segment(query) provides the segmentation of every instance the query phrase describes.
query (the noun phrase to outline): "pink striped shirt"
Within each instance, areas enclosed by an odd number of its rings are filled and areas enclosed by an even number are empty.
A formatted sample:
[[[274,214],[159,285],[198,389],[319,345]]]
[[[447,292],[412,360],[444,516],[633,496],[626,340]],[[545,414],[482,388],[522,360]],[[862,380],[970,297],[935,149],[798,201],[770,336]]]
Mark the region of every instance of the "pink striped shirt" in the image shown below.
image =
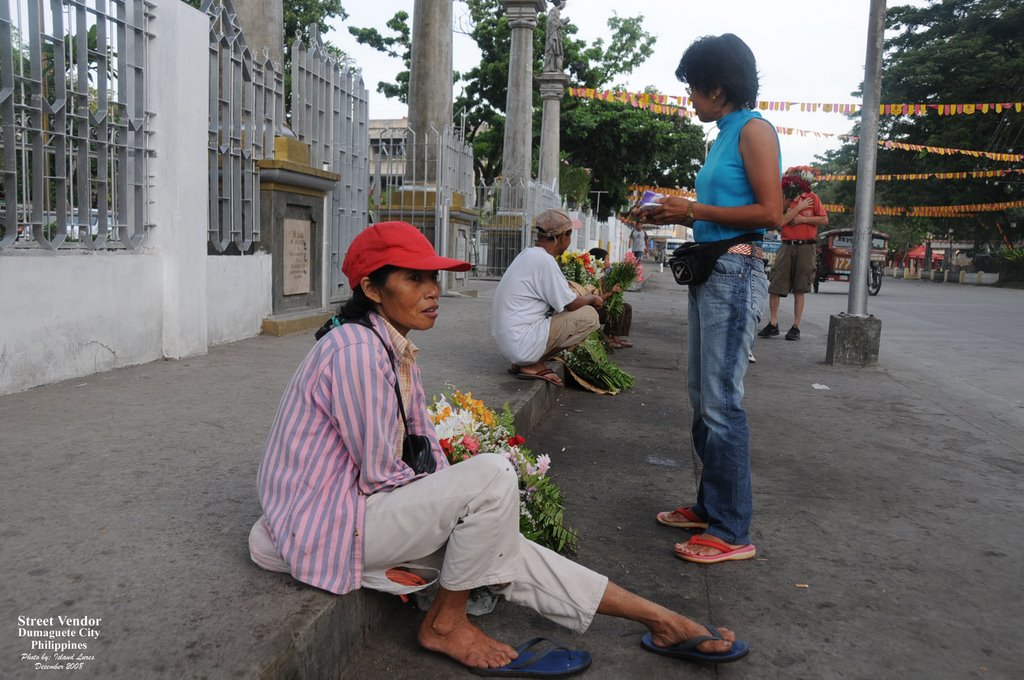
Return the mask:
[[[366,496],[405,485],[417,477],[401,460],[402,427],[393,385],[404,373],[403,400],[411,431],[430,437],[438,470],[448,466],[428,416],[419,370],[414,361],[418,348],[392,328],[382,316],[370,314],[375,328],[393,348],[401,375],[396,376],[387,353],[379,338],[365,327],[352,322],[333,329],[314,346],[295,373],[282,398],[259,469],[257,481],[260,500],[277,550],[290,567],[294,579],[342,595],[361,587]]]

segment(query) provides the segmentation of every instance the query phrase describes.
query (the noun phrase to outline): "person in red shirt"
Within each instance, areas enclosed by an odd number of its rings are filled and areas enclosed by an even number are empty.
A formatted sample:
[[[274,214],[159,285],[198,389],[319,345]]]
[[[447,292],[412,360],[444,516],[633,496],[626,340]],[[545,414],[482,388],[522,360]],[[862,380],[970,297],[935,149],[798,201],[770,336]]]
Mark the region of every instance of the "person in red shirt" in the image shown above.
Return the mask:
[[[782,179],[784,194],[790,199],[789,206],[783,215],[781,234],[782,245],[776,256],[769,278],[769,299],[770,321],[757,335],[766,338],[779,335],[778,314],[781,298],[792,292],[794,297],[794,323],[784,336],[788,340],[798,340],[800,336],[800,325],[805,302],[804,294],[811,289],[816,267],[816,240],[818,227],[828,225],[828,218],[820,199],[811,189],[810,180],[814,178],[814,172],[808,166],[788,168]]]

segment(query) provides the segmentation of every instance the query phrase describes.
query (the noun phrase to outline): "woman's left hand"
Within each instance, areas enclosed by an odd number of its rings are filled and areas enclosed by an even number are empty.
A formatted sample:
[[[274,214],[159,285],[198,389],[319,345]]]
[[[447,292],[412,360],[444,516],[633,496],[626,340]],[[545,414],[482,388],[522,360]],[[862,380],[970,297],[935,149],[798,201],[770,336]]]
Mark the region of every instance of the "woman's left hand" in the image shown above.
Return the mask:
[[[684,224],[691,204],[692,202],[688,199],[675,196],[669,196],[657,200],[659,205],[645,209],[644,217],[646,221],[656,224]]]

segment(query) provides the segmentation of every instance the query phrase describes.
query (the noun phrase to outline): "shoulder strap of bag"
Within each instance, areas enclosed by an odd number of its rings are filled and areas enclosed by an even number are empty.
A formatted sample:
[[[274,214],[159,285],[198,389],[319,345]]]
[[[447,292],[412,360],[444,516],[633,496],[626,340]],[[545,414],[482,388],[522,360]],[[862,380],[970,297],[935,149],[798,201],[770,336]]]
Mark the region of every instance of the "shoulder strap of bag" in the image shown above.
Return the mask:
[[[355,323],[369,329],[380,340],[386,351],[396,376],[394,388],[398,403],[399,411],[406,433],[410,433],[399,386],[399,378],[397,361],[390,347],[367,317],[355,318],[344,318],[334,315],[324,323],[322,327],[315,333],[315,337],[318,341],[328,332],[334,328],[347,323]]]

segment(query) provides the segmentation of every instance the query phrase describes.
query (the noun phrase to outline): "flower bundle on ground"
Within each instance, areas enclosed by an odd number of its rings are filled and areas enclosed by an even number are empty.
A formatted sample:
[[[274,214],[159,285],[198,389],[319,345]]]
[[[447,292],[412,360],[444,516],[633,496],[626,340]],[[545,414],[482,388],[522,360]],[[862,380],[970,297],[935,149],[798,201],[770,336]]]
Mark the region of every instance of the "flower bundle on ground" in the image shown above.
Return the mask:
[[[574,349],[563,351],[559,356],[569,370],[575,375],[606,392],[613,395],[624,389],[632,387],[635,382],[634,378],[608,359],[606,350],[601,340],[600,331],[593,331],[582,344]]]
[[[520,491],[520,531],[527,538],[556,552],[575,553],[578,537],[576,532],[564,525],[564,509],[560,489],[549,476],[551,460],[548,455],[534,455],[524,444],[526,440],[515,432],[514,419],[506,403],[500,415],[495,413],[469,392],[463,393],[449,386],[449,392],[436,396],[428,411],[443,450],[450,463],[456,464],[483,452],[497,453],[508,459],[517,471]]]
[[[609,359],[601,341],[601,333],[595,330],[583,344],[571,350],[565,350],[559,356],[565,365],[585,388],[594,391],[615,394],[633,385],[634,380]],[[608,272],[599,271],[594,260],[589,254],[576,251],[567,251],[557,258],[563,273],[569,281],[584,287],[591,286],[593,290],[611,290],[615,283],[608,283]],[[642,276],[642,268],[631,252],[615,277],[624,277],[628,274]],[[620,318],[623,310],[622,292],[618,292],[604,304],[610,318]],[[625,264],[631,260],[633,265]],[[617,297],[617,302],[612,301]]]

